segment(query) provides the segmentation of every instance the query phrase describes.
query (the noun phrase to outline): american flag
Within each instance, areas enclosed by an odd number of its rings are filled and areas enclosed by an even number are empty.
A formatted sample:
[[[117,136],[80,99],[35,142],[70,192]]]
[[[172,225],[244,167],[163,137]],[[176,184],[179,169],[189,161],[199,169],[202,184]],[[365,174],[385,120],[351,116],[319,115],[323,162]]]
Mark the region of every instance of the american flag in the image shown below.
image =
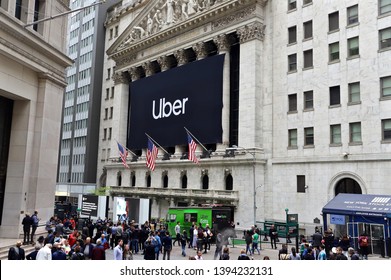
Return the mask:
[[[126,148],[118,142],[117,143],[118,147],[120,156],[123,164],[126,168],[130,168],[129,167],[126,161],[127,160],[128,152]]]
[[[188,159],[198,164],[199,162],[198,158],[196,157],[195,153],[197,146],[197,144],[189,134],[188,135],[188,147],[189,145]]]
[[[155,167],[155,163],[158,153],[158,149],[151,140],[151,139],[148,138],[148,146],[146,158],[146,166],[153,171],[154,171]]]

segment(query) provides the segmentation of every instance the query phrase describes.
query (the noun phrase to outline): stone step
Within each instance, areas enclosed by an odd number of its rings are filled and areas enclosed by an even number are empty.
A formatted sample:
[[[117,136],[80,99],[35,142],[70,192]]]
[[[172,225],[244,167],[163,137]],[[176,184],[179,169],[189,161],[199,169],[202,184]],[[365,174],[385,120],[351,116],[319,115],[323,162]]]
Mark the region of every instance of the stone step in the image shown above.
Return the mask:
[[[8,258],[8,252],[10,248],[14,246],[15,245],[8,245],[10,246],[5,246],[0,248],[0,260],[7,260]],[[21,247],[25,250],[25,254],[26,256],[30,253],[35,250],[35,247],[32,245],[22,245]]]

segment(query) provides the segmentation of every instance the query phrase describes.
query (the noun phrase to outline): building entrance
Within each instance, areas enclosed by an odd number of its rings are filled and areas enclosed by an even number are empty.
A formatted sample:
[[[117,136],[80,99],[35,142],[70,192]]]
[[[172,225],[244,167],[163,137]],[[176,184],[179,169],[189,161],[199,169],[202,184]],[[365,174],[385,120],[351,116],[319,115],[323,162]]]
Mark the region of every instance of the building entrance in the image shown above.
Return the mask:
[[[0,224],[1,226],[4,199],[6,182],[7,168],[9,150],[9,146],[11,129],[12,118],[13,106],[13,100],[8,99],[0,96]]]

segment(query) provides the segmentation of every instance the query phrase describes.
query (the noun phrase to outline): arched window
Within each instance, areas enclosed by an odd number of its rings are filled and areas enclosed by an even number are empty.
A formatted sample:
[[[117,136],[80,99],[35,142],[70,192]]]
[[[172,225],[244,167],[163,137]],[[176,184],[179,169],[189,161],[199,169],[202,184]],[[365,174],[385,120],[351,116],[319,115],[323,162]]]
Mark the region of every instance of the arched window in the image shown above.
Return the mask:
[[[202,179],[202,189],[207,190],[209,187],[209,179],[208,175],[204,175]]]
[[[225,189],[231,191],[233,190],[233,178],[231,174],[228,174],[225,179]]]
[[[187,175],[183,175],[181,179],[182,187],[182,189],[186,189],[187,187]]]
[[[335,196],[339,194],[340,193],[341,193],[362,194],[362,190],[359,184],[354,179],[348,178],[343,178],[345,179],[341,179],[337,184],[335,188]]]

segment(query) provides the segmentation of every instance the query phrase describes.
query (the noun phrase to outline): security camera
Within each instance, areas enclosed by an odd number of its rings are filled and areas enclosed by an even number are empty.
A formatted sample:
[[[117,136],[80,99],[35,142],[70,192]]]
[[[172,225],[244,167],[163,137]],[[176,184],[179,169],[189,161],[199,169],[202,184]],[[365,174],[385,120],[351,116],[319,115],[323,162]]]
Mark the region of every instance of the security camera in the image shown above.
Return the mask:
[[[350,154],[348,152],[344,152],[342,155],[344,158],[348,157]]]

